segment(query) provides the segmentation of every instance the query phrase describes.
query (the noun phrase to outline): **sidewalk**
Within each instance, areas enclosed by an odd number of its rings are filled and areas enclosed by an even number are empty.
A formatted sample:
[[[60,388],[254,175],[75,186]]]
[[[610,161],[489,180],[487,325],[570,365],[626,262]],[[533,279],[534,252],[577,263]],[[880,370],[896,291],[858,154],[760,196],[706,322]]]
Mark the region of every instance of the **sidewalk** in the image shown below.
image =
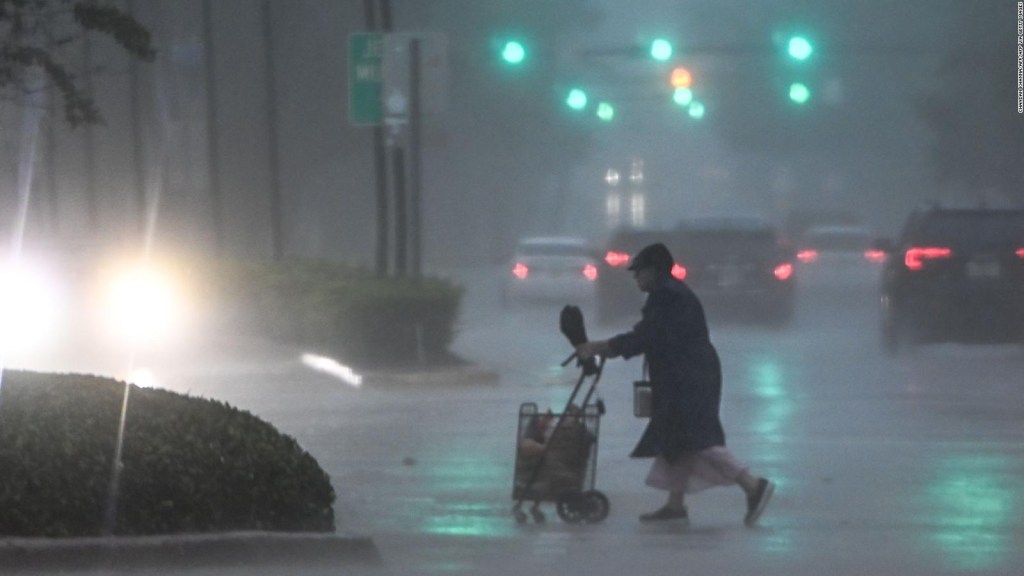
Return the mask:
[[[497,372],[471,364],[454,366],[428,367],[417,369],[386,371],[378,371],[370,370],[363,374],[362,382],[364,386],[409,385],[424,385],[428,386],[443,385],[493,385],[499,383],[500,377]]]
[[[242,565],[265,566],[269,565],[308,566],[313,565],[382,566],[381,555],[370,537],[346,534],[243,532],[226,533],[167,536],[69,538],[20,538],[0,539],[0,574],[16,571],[91,570],[119,570],[167,568],[184,569],[204,567]]]

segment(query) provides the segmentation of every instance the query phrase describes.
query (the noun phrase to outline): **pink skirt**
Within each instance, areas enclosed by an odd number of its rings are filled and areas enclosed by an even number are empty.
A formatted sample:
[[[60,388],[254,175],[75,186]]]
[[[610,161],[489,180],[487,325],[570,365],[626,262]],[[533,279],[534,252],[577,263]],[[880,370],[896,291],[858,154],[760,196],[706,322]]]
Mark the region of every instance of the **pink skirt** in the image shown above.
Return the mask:
[[[724,446],[715,446],[696,453],[682,455],[674,463],[670,463],[662,456],[656,457],[645,482],[653,488],[674,492],[695,493],[714,486],[727,486],[735,484],[738,477],[748,467],[740,461]]]

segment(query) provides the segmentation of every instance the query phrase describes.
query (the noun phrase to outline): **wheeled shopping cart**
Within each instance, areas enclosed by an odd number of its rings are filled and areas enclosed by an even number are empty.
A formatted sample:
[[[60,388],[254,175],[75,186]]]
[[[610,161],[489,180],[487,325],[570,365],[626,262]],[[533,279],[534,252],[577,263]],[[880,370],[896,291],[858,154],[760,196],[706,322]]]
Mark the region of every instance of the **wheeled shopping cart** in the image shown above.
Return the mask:
[[[594,489],[600,418],[605,410],[600,400],[591,403],[604,361],[595,370],[583,369],[564,410],[560,413],[540,412],[536,403],[523,403],[519,408],[513,493],[512,497],[516,502],[512,510],[518,523],[524,523],[531,517],[536,522],[542,522],[546,519],[539,505],[544,502],[554,502],[559,517],[569,524],[602,522],[609,514],[609,500],[603,493]],[[589,379],[590,383],[580,403],[576,403],[584,384]],[[528,516],[522,506],[527,502],[532,502]],[[563,366],[575,358],[574,354],[564,362]]]

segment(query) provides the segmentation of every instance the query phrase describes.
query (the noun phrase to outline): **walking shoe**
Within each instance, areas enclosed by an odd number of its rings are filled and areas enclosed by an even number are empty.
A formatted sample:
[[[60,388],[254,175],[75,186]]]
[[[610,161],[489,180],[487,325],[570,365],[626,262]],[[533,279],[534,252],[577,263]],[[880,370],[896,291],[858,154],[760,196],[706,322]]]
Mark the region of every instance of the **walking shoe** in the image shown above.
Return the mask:
[[[747,497],[747,512],[744,519],[745,526],[753,526],[762,514],[774,491],[775,484],[764,478],[760,478],[755,492]]]
[[[641,522],[652,522],[676,520],[681,520],[688,521],[688,513],[686,507],[679,509],[672,508],[667,505],[655,511],[650,513],[641,514],[639,518]]]

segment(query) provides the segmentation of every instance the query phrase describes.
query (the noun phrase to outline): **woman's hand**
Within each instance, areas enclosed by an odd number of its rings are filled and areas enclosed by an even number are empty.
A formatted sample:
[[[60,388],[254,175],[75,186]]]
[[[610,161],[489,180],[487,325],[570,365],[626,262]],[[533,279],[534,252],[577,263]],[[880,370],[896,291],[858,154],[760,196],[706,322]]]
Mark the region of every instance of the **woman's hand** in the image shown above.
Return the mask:
[[[576,347],[576,352],[579,357],[584,360],[595,356],[603,356],[608,357],[610,349],[609,344],[607,340],[601,340],[599,341],[589,341],[581,344]]]

